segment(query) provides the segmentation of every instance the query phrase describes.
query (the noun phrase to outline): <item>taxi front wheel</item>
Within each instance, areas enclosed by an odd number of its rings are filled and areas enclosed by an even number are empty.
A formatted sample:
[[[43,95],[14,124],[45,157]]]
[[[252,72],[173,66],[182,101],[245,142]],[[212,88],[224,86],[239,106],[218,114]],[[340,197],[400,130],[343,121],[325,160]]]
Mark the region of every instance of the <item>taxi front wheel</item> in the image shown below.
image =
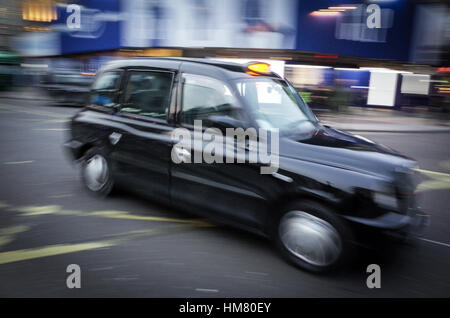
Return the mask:
[[[351,240],[351,233],[347,225],[336,215],[324,206],[318,203],[310,201],[296,201],[286,206],[276,224],[275,235],[275,242],[282,255],[289,261],[300,268],[313,272],[319,273],[326,272],[339,268],[350,259],[350,255],[352,251]]]
[[[99,196],[104,197],[111,193],[114,184],[110,169],[110,166],[106,155],[98,148],[91,148],[85,154],[81,163],[81,175],[82,181],[87,190],[91,193],[95,194]]]

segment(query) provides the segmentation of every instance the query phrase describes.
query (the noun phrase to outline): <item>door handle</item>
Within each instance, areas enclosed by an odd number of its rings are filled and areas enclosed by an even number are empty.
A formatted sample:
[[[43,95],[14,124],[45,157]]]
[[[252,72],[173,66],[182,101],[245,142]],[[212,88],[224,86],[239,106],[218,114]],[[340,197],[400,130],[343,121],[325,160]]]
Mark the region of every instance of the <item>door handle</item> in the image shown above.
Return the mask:
[[[110,134],[109,137],[110,142],[112,145],[116,145],[120,140],[122,136],[122,134],[115,132],[114,132]]]
[[[180,161],[186,163],[190,163],[191,161],[191,153],[187,150],[183,148],[176,147],[174,148],[176,156],[178,157]]]

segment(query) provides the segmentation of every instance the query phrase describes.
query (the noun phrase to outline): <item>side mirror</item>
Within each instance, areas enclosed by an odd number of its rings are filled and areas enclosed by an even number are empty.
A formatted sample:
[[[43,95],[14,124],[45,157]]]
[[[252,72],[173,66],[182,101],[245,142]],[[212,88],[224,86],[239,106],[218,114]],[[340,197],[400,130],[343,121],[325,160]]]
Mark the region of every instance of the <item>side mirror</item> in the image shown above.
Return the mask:
[[[226,128],[242,128],[246,130],[247,126],[246,122],[227,116],[219,116],[213,115],[215,116],[210,116],[208,119],[209,126],[215,128],[225,131]]]

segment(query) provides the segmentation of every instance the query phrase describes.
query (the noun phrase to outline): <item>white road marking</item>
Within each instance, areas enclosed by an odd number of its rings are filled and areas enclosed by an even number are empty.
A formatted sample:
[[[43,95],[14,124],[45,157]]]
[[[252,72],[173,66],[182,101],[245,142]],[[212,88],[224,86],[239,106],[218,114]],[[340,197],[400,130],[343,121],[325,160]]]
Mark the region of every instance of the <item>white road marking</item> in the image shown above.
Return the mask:
[[[200,288],[196,288],[195,291],[201,292],[216,293],[220,291],[216,289],[208,289]]]
[[[45,123],[63,123],[70,122],[70,119],[54,119],[52,120],[39,120],[40,122]]]
[[[112,278],[112,280],[119,281],[125,281],[138,280],[139,277],[138,276],[134,276],[132,277],[120,277]],[[109,279],[104,279],[107,280]]]
[[[4,162],[3,164],[9,165],[24,164],[32,163],[35,161],[33,160],[29,160],[27,161],[18,161]]]
[[[90,271],[100,271],[111,270],[114,268],[111,266],[108,267],[94,268],[87,270]]]
[[[247,271],[244,273],[249,274],[258,275],[265,276],[269,275],[268,273],[260,272]]]
[[[67,131],[71,129],[67,128],[43,128],[41,129],[39,128],[35,129],[32,130],[44,131]]]
[[[52,195],[48,197],[50,198],[62,198],[71,197],[74,195],[72,194],[62,194],[58,195]]]
[[[420,240],[435,244],[447,247],[450,247],[450,244],[440,242],[424,238],[420,237],[417,239],[421,239]]]

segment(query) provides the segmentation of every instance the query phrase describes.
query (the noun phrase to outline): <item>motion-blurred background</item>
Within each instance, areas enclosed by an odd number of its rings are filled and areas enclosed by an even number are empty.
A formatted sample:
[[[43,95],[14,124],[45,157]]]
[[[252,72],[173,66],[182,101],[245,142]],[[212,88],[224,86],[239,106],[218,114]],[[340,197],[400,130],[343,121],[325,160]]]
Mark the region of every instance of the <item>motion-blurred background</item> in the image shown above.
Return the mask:
[[[111,296],[196,297],[200,296],[263,297],[448,296],[450,292],[450,194],[450,103],[450,18],[448,1],[442,0],[161,0],[0,0],[0,296]],[[274,254],[266,242],[249,234],[218,226],[192,230],[174,230],[164,224],[183,224],[186,215],[125,194],[104,200],[89,197],[82,189],[77,172],[63,155],[62,144],[66,141],[67,123],[72,115],[82,106],[98,68],[109,60],[152,56],[197,57],[240,61],[259,60],[269,62],[274,70],[291,82],[322,121],[389,146],[417,160],[424,175],[418,194],[421,208],[431,215],[431,224],[420,239],[420,248],[402,247],[393,255],[366,255],[347,272],[331,277],[320,277],[294,269]],[[366,266],[372,262],[382,265],[382,289],[374,291],[366,288]],[[66,266],[78,263],[82,270],[82,289],[70,290],[65,286]],[[101,246],[106,238],[129,234],[144,231],[139,240],[126,239],[117,246]]]
[[[227,1],[195,0],[132,0],[91,0],[69,1],[39,0],[3,0],[0,9],[0,69],[2,90],[9,90],[19,86],[32,86],[41,88],[57,100],[67,103],[82,103],[84,94],[97,69],[105,62],[114,58],[149,56],[176,56],[239,59],[269,59],[279,73],[291,81],[313,108],[321,110],[345,111],[348,106],[373,107],[420,112],[426,111],[449,112],[449,43],[450,35],[449,8],[445,1],[370,0],[366,1],[321,0],[317,1],[293,0],[231,0]]]

